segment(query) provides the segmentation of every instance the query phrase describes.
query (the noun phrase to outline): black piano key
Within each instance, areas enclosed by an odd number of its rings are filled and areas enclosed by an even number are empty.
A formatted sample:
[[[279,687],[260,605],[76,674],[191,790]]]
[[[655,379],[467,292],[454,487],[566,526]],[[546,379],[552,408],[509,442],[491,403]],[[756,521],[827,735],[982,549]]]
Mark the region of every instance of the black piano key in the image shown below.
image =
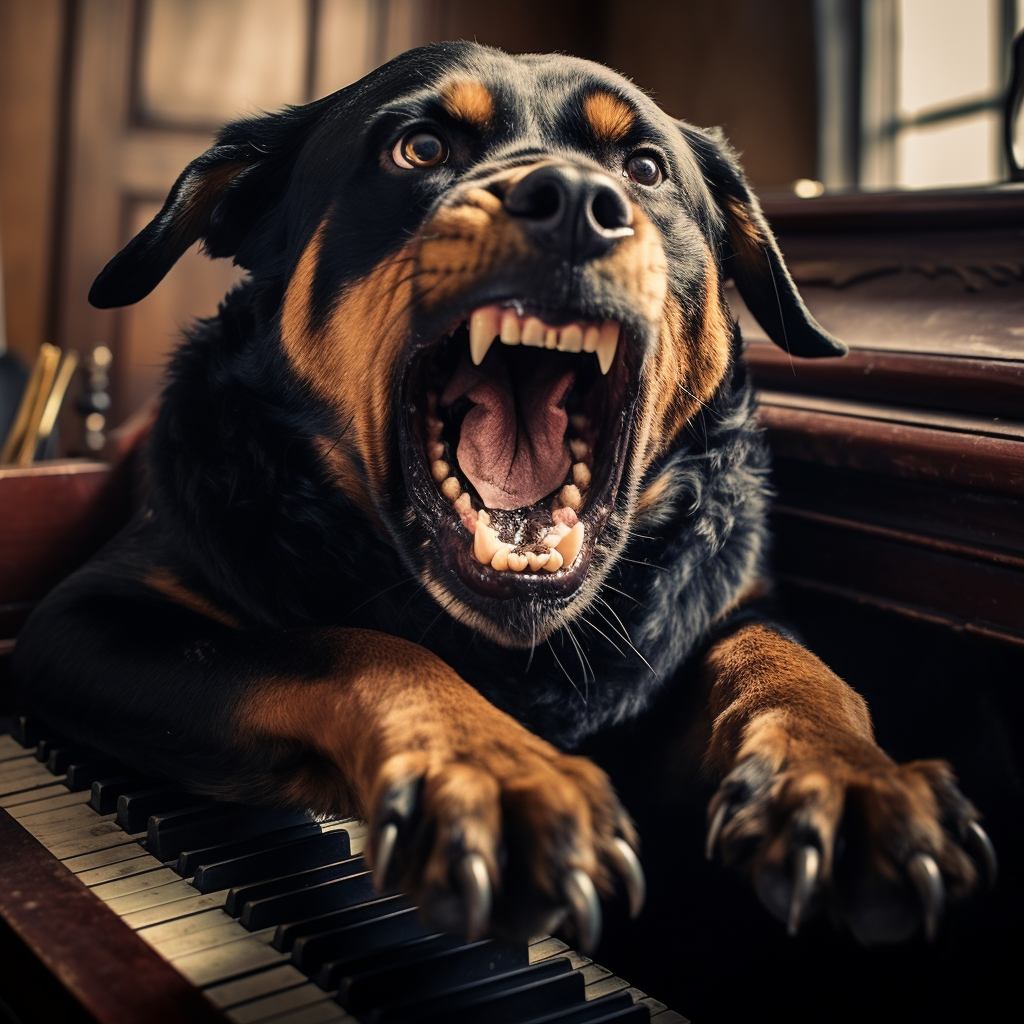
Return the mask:
[[[302,918],[342,910],[373,899],[375,894],[371,872],[364,871],[277,896],[246,902],[239,917],[242,926],[253,931],[288,921],[296,921]]]
[[[193,807],[200,803],[202,798],[171,785],[159,785],[138,790],[122,792],[117,799],[117,824],[125,831],[132,834],[145,830],[150,817],[155,813],[186,807]]]
[[[300,824],[245,839],[182,852],[179,856],[175,869],[182,877],[194,876],[193,885],[202,892],[224,889],[349,857],[351,853],[349,835],[341,830],[323,835],[315,821]],[[315,844],[321,858],[305,864],[313,848],[310,844]]]
[[[411,940],[386,950],[364,955],[357,954],[351,958],[332,960],[322,965],[315,979],[317,985],[325,991],[338,992],[338,1001],[347,1007],[347,1001],[353,989],[364,975],[372,975],[382,968],[414,963],[441,950],[455,948],[464,944],[462,940],[449,935],[437,934]]]
[[[401,894],[380,895],[370,890],[369,898],[340,909],[279,924],[271,943],[272,947],[282,952],[290,952],[298,939],[330,932],[351,923],[371,918],[373,913],[352,916],[361,907],[377,907],[379,917],[396,909],[412,906]],[[384,900],[390,901],[385,905]]]
[[[525,1018],[577,1008],[585,1003],[585,983],[581,974],[574,972],[567,958],[555,958],[496,977],[474,981],[434,998],[422,999],[405,992],[389,1005],[373,1008],[362,1015],[363,1024],[426,1024],[432,1022],[475,1024],[484,1020],[491,1024],[517,1024]]]
[[[358,1016],[377,1006],[393,1001],[396,993],[401,992],[405,998],[420,1000],[431,998],[481,979],[495,977],[530,966],[527,945],[484,940],[451,948],[438,950],[411,963],[392,964],[345,979],[345,984],[338,987],[338,999],[349,1012]]]
[[[98,813],[104,815],[116,812],[118,798],[124,793],[151,788],[156,785],[155,780],[143,778],[137,775],[123,774],[95,780],[92,784],[89,806]]]
[[[308,964],[308,973],[315,976],[323,964],[329,961],[350,958],[357,954],[366,955],[407,942],[411,939],[436,934],[434,930],[418,921],[416,908],[406,906],[387,915],[351,925],[322,936],[311,937],[303,943],[302,955]],[[294,961],[299,954],[298,941],[292,955]]]
[[[236,917],[240,916],[246,903],[282,895],[325,882],[367,871],[367,866],[362,856],[354,856],[332,863],[232,888],[228,895],[224,909],[230,915]]]
[[[150,816],[147,832],[147,847],[154,856],[163,861],[176,860],[184,850],[234,839],[238,840],[310,821],[309,815],[302,812],[224,804],[212,804],[204,807],[186,808]]]
[[[36,746],[41,738],[45,728],[41,720],[36,717],[22,715],[17,717],[12,737],[24,748],[31,748]]]
[[[353,926],[386,918],[402,911],[415,909],[402,896],[392,895],[374,899],[313,919],[312,930],[304,935],[294,937],[291,948],[292,964],[309,976],[315,976],[324,962],[334,957],[335,937]]]
[[[67,777],[64,784],[70,791],[77,792],[90,789],[94,781],[114,776],[125,771],[124,766],[110,760],[94,756],[90,756],[67,765]]]
[[[41,736],[36,745],[35,758],[44,764],[48,762],[51,752],[60,747],[65,747],[69,745],[65,738],[55,734]]]
[[[47,770],[54,775],[64,775],[67,771],[69,766],[76,761],[84,761],[91,756],[95,757],[94,753],[77,746],[64,745],[51,749],[46,762]]]
[[[586,1003],[582,1006],[563,1011],[544,1010],[543,1015],[519,1022],[519,1024],[647,1024],[651,1020],[650,1012],[646,1006],[635,1003],[629,993],[624,991],[599,998]]]

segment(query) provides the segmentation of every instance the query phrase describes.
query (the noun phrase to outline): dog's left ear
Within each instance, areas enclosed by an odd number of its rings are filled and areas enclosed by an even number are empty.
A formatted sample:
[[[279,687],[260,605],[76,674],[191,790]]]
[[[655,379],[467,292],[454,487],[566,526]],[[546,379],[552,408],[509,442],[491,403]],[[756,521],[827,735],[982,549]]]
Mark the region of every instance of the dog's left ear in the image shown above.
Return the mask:
[[[204,240],[204,252],[213,257],[235,256],[249,231],[281,198],[302,145],[325,113],[337,100],[337,94],[303,106],[290,108],[281,113],[237,121],[225,126],[218,134],[216,144],[189,164],[173,185],[159,214],[106,265],[90,288],[89,302],[100,309],[135,303],[150,293],[187,249],[200,238]]]
[[[680,122],[681,130],[698,160],[705,180],[724,218],[727,235],[724,255],[727,273],[732,276],[748,308],[771,339],[792,354],[807,357],[838,356],[846,354],[847,346],[829,333],[814,319],[798,292],[767,222],[732,149],[719,129],[702,130]]]

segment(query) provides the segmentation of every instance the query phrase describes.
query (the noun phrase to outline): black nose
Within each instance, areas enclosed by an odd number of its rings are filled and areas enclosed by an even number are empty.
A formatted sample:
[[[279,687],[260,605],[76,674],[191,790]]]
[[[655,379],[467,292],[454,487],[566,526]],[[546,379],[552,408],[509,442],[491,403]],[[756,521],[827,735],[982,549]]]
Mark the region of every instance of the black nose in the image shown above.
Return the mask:
[[[509,189],[503,202],[507,211],[520,219],[528,232],[541,246],[572,262],[582,262],[602,256],[610,250],[620,238],[631,235],[632,210],[626,199],[606,176],[599,172],[568,164],[545,164],[529,172]]]

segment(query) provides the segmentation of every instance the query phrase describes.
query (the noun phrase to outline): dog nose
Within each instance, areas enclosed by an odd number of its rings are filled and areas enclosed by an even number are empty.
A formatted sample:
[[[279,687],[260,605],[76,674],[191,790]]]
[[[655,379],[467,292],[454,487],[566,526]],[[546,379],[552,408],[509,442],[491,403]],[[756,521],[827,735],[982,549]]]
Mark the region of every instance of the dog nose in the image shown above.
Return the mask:
[[[603,256],[623,237],[631,235],[632,210],[625,197],[603,173],[569,164],[545,164],[529,172],[509,189],[504,200],[506,210],[521,221],[527,232],[543,247],[572,262],[583,262]]]

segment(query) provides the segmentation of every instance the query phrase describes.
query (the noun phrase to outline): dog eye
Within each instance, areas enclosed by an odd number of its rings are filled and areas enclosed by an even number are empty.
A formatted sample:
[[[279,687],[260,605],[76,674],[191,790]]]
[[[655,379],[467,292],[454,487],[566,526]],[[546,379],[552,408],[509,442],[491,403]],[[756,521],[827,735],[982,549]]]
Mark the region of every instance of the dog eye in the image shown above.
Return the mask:
[[[435,166],[447,160],[448,148],[443,138],[432,132],[421,130],[414,130],[405,135],[396,145],[392,153],[392,158],[398,166],[409,169]]]
[[[656,186],[662,179],[662,171],[657,161],[651,156],[647,154],[635,154],[628,159],[623,174],[635,183],[648,187]]]

